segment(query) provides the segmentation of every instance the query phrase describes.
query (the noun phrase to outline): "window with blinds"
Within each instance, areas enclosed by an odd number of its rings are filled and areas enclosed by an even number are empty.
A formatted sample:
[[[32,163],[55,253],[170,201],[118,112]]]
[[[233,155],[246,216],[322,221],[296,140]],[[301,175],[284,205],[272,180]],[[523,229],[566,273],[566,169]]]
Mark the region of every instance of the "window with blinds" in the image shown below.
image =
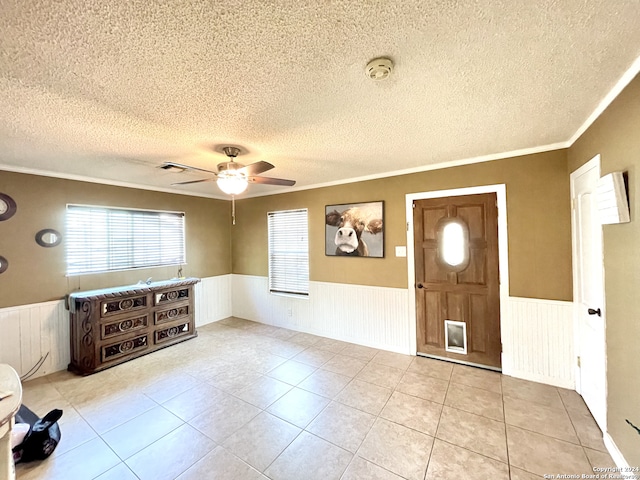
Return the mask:
[[[185,264],[185,244],[184,213],[76,205],[67,205],[66,220],[67,275],[73,275],[150,267]]]
[[[309,295],[309,265],[308,242],[308,213],[306,209],[271,212],[268,213],[268,239],[269,261],[269,286],[270,292],[305,296]]]

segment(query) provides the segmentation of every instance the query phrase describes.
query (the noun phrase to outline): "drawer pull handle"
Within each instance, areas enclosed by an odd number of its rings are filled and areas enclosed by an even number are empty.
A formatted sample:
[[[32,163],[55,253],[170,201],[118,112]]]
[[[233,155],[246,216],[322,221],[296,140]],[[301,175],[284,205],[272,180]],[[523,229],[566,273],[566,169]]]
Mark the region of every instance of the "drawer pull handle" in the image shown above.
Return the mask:
[[[131,320],[125,320],[127,321],[120,322],[118,326],[119,330],[122,332],[123,332],[130,329],[133,325],[133,321]]]
[[[167,333],[169,337],[173,337],[177,335],[179,333],[179,329],[177,327],[173,327],[169,329]]]
[[[131,299],[125,299],[119,302],[119,308],[122,310],[126,310],[131,309],[134,305],[134,301]]]

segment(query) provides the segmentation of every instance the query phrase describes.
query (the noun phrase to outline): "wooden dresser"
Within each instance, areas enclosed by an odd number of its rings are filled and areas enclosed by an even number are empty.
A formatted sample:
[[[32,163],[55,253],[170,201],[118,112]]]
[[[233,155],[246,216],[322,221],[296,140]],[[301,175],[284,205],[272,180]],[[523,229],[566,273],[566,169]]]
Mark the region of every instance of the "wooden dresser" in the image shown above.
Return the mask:
[[[197,277],[172,280],[75,293],[69,295],[69,306],[71,322],[71,362],[68,369],[82,375],[90,374],[174,344],[197,336],[194,321],[194,285],[200,281]]]

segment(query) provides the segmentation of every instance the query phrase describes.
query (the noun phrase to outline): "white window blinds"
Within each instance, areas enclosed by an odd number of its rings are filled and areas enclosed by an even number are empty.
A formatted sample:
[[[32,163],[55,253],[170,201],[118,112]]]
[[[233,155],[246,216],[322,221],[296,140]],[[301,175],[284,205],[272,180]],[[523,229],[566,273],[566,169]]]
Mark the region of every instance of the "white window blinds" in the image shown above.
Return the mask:
[[[269,273],[269,286],[270,292],[298,295],[308,295],[309,289],[308,222],[308,213],[306,209],[268,212]]]
[[[76,205],[67,205],[66,219],[67,275],[72,275],[180,264],[185,263],[184,213],[142,210]]]

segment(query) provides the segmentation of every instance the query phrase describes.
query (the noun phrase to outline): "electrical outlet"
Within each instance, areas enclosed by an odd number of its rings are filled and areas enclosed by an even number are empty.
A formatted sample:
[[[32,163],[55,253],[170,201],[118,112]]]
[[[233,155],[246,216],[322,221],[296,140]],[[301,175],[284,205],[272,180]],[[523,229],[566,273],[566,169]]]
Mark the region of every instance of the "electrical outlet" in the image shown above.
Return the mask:
[[[288,307],[287,312],[288,317],[292,317],[292,310],[293,309],[289,308]]]

